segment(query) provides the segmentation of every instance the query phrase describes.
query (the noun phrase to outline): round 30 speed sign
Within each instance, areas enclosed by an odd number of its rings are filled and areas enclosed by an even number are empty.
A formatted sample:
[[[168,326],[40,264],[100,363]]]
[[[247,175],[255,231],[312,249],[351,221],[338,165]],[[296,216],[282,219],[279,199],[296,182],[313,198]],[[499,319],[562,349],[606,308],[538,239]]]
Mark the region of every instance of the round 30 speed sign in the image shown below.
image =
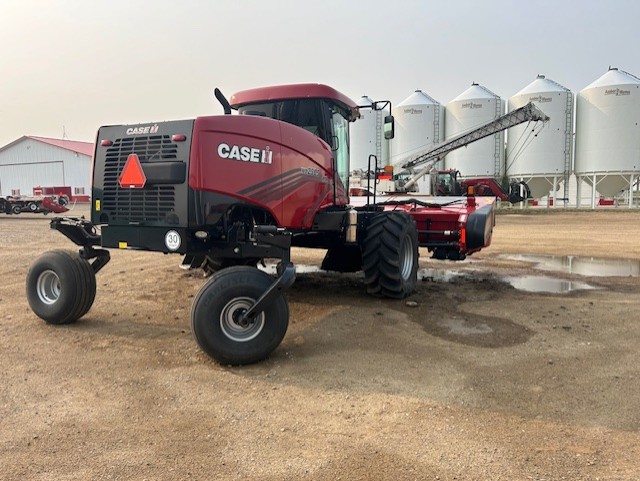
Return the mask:
[[[181,244],[181,238],[178,232],[171,230],[166,233],[165,238],[165,245],[170,251],[174,251],[178,250]]]

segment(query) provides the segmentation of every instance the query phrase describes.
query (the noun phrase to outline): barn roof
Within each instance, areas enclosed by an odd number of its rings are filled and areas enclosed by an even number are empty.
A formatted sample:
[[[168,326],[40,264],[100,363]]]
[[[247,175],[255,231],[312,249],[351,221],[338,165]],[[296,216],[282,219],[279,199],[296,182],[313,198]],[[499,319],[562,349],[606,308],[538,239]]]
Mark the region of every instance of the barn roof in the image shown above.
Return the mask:
[[[55,139],[42,137],[32,136],[26,136],[32,139],[68,150],[86,155],[90,157],[94,154],[94,144],[89,142]]]
[[[1,151],[26,139],[30,139],[68,150],[77,153],[92,157],[94,152],[94,144],[89,142],[67,140],[33,136],[24,136],[0,148]]]

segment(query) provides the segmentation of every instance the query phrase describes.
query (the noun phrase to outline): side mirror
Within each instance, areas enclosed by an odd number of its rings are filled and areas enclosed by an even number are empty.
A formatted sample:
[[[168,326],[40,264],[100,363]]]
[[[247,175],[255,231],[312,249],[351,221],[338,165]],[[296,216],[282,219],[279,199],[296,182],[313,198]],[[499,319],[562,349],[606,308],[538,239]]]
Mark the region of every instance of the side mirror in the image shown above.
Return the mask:
[[[387,139],[393,139],[395,134],[394,117],[391,115],[389,115],[384,117],[384,138]]]

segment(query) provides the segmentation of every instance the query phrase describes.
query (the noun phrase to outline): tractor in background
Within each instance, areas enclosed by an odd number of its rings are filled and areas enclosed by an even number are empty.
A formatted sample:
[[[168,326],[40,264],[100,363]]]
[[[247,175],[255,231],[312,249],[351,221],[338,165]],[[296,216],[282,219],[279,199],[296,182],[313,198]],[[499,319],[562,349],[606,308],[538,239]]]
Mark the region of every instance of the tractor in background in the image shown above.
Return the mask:
[[[451,169],[447,170],[439,170],[430,172],[431,182],[431,191],[434,195],[441,196],[456,196],[465,195],[471,187],[476,196],[491,196],[503,201],[514,203],[522,202],[531,197],[530,189],[524,181],[511,180],[507,191],[492,177],[460,179],[460,172],[456,169]]]

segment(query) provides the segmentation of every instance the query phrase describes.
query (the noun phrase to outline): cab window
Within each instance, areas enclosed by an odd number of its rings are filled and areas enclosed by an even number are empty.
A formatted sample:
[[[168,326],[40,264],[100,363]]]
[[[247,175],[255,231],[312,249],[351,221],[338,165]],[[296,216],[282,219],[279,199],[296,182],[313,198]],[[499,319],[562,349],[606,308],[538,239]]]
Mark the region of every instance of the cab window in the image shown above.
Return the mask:
[[[345,188],[348,188],[349,168],[349,123],[337,107],[334,104],[331,108],[331,118],[332,138],[330,144],[334,153],[337,173]]]
[[[283,121],[300,127],[330,143],[330,138],[327,134],[327,131],[319,102],[315,99],[297,99],[248,105],[241,107],[238,110],[241,115],[252,115],[263,116]]]

